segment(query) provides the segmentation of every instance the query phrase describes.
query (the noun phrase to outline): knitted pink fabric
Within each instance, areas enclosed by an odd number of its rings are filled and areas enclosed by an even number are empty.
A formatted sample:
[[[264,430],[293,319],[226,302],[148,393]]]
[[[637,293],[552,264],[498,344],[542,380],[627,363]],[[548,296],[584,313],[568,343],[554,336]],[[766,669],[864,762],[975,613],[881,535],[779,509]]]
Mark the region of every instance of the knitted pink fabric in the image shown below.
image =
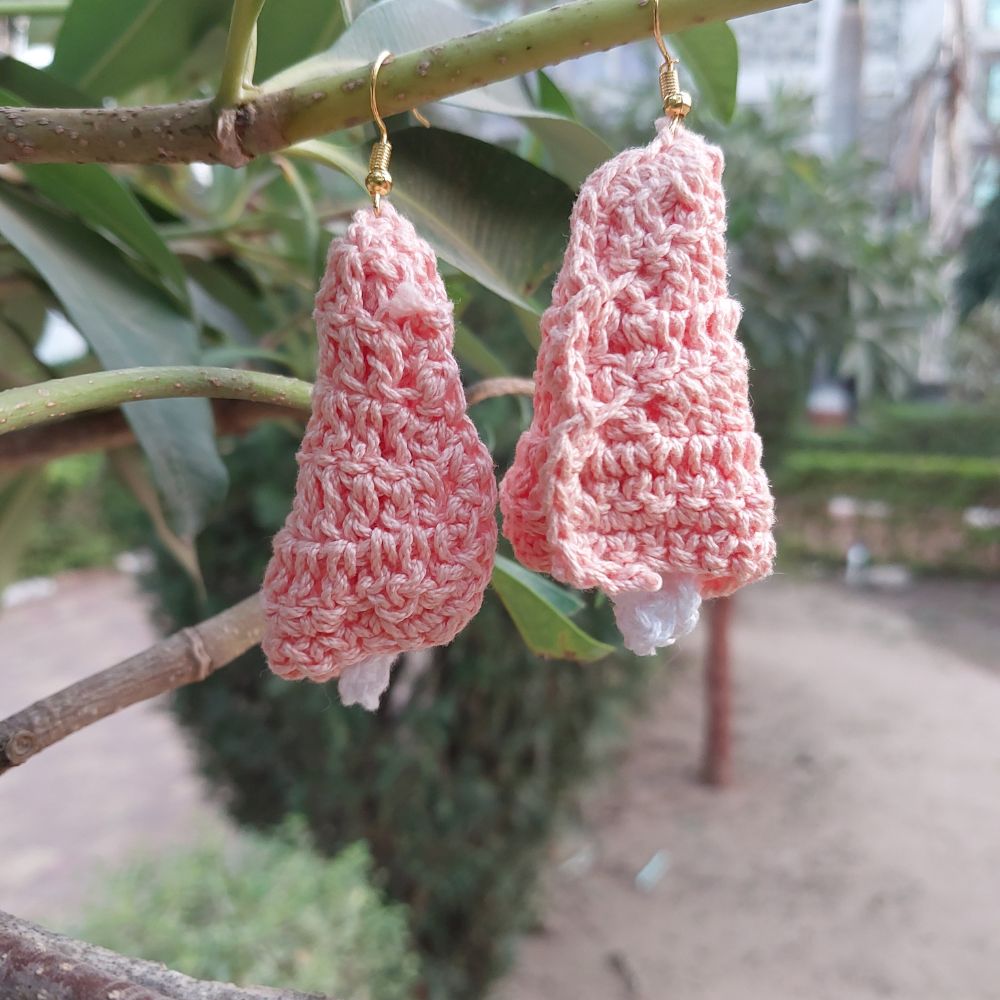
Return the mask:
[[[747,362],[735,334],[741,309],[728,295],[721,152],[685,128],[671,129],[666,119],[657,123],[658,136],[645,148],[628,150],[596,170],[583,185],[572,216],[569,246],[550,306],[542,318],[542,342],[537,361],[534,419],[517,446],[515,460],[500,488],[504,532],[522,563],[580,589],[599,588],[613,596],[687,586],[689,594],[676,614],[693,626],[698,598],[724,595],[771,572],[773,507],[748,400]]]
[[[272,670],[285,678],[324,681],[341,676],[341,697],[374,708],[388,681],[390,664],[398,653],[448,643],[478,611],[491,573],[496,545],[496,486],[492,459],[468,417],[457,365],[451,353],[454,334],[452,311],[431,250],[410,223],[384,202],[379,217],[369,208],[357,212],[344,238],[333,241],[314,312],[319,340],[319,363],[311,415],[298,456],[299,471],[293,508],[275,540],[262,590],[267,629],[262,644]]]

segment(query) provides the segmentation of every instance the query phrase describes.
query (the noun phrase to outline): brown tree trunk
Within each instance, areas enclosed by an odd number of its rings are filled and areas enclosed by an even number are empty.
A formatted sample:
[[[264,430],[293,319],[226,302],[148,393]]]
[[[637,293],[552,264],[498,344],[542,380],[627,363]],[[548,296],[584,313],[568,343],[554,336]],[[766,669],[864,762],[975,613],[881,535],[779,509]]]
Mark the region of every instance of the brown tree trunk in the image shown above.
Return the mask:
[[[733,600],[730,596],[712,600],[708,607],[709,638],[704,673],[705,711],[702,780],[711,786],[724,787],[731,782],[731,728],[732,694],[729,649],[729,633]]]

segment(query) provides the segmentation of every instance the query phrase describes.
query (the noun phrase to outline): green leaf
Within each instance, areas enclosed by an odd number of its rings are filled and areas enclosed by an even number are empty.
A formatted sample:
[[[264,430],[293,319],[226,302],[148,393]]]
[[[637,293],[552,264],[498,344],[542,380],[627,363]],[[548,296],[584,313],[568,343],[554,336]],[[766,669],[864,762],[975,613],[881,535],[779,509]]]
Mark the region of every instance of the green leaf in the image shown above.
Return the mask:
[[[0,591],[17,579],[20,566],[20,558],[30,538],[29,528],[34,518],[39,515],[39,505],[44,489],[44,469],[33,469],[21,475],[0,492]]]
[[[81,91],[54,77],[47,71],[38,69],[9,56],[1,56],[0,61],[0,87],[16,95],[31,106],[44,107],[87,107],[95,103],[90,97]]]
[[[265,5],[258,21],[258,35],[256,69],[258,79],[265,79],[313,54],[331,46],[350,22],[350,15],[344,0],[273,0]]]
[[[0,384],[5,388],[21,385],[28,385],[48,379],[52,373],[35,355],[35,350],[44,330],[48,316],[46,300],[41,289],[35,291],[29,286],[21,296],[9,288],[10,297],[0,302]]]
[[[159,496],[150,479],[140,451],[135,448],[119,448],[109,453],[110,465],[146,512],[158,538],[165,548],[190,577],[201,599],[207,596],[193,537],[179,535],[173,531],[164,516]]]
[[[184,271],[179,260],[167,246],[132,191],[104,168],[94,164],[23,164],[21,169],[34,187],[51,200],[61,205],[93,226],[102,228],[132,250],[158,274],[167,288],[185,305],[188,301]],[[58,106],[64,102],[71,104],[78,103],[76,91],[61,84],[44,73],[10,59],[2,59],[0,63],[0,102],[12,105]]]
[[[350,69],[371,61],[384,49],[401,52],[427,47],[482,28],[490,23],[445,0],[384,0],[362,12],[331,48],[266,82],[265,89],[280,89],[312,78]],[[546,149],[556,174],[576,188],[592,170],[612,154],[608,145],[585,126],[552,110],[537,107],[521,81],[509,80],[483,87],[449,98],[446,103],[479,112],[516,117],[533,132]]]
[[[0,0],[0,16],[6,17],[21,16],[44,17],[55,17],[62,16],[70,6],[70,0]]]
[[[237,344],[252,346],[269,327],[272,320],[257,290],[246,284],[250,279],[237,268],[220,261],[209,262],[190,257],[185,263],[189,276],[189,288],[196,314],[202,323],[215,329]]]
[[[547,577],[529,570],[514,560],[497,554],[496,565],[501,567],[503,572],[535,592],[555,608],[561,614],[571,616],[577,613],[585,607],[585,602],[579,593],[557,584]]]
[[[737,42],[731,28],[724,22],[710,22],[671,36],[670,40],[681,63],[681,70],[690,73],[698,89],[698,98],[714,116],[723,122],[730,122],[735,110],[739,59]]]
[[[229,0],[75,0],[64,18],[51,68],[55,76],[96,96],[119,96],[140,85],[176,70],[197,47],[202,36],[211,28],[227,22],[230,6]]]
[[[507,300],[538,314],[547,305],[538,288],[560,263],[574,197],[572,190],[556,178],[504,149],[482,141],[440,129],[413,128],[393,133],[393,172],[397,180],[391,200],[408,216],[440,257]],[[313,139],[289,150],[345,172],[361,185],[367,173],[367,152]]]
[[[500,358],[478,337],[464,324],[464,323],[456,322],[455,329],[454,354],[464,368],[470,369],[481,377],[501,377],[510,374],[510,370],[506,363]]]
[[[70,165],[52,164],[22,165],[24,173],[33,186],[48,198],[68,209],[90,225],[104,230],[128,247],[152,267],[167,289],[184,305],[188,302],[185,272],[179,260],[162,239],[132,191],[103,167],[89,164]]]
[[[536,73],[538,84],[538,105],[541,109],[555,113],[568,118],[575,118],[576,113],[569,99],[548,74],[540,70]]]
[[[567,617],[584,605],[577,596],[513,561],[497,555],[492,580],[493,586],[529,648],[540,656],[588,662],[598,660],[615,652],[615,648],[596,639],[584,632]]]
[[[107,368],[196,363],[198,348],[193,321],[178,312],[156,288],[137,274],[110,244],[80,224],[59,215],[7,189],[0,189],[0,233],[33,264],[49,285],[70,318]],[[225,491],[226,474],[216,449],[211,411],[206,399],[172,399],[125,405],[124,412],[149,458],[157,482],[166,499],[176,531],[181,535],[194,536],[210,509]]]

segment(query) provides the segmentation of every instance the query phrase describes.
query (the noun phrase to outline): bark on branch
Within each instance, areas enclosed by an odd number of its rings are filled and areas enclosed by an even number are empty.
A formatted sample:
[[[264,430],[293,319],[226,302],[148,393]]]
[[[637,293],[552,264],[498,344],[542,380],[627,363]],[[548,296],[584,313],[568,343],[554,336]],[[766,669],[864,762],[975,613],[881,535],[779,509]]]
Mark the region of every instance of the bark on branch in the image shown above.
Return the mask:
[[[282,149],[295,143],[370,120],[367,65],[274,91],[265,85],[257,95],[235,107],[217,108],[210,99],[154,107],[62,109],[0,108],[0,162],[50,163],[63,162],[149,163],[210,162],[240,167],[259,155]],[[379,106],[386,116],[592,52],[601,51],[652,36],[653,0],[577,0],[395,58],[379,76]],[[662,30],[673,33],[708,21],[727,19],[808,0],[672,0],[662,5]]]
[[[260,987],[241,987],[231,984],[193,979],[160,964],[126,957],[106,949],[59,935],[0,911],[0,995],[6,1000],[37,1000],[41,997],[51,1000],[325,1000],[320,995]]]
[[[112,370],[73,376],[15,388],[0,392],[0,439],[42,425],[58,428],[63,419],[77,414],[123,404],[155,399],[199,397],[234,400],[285,408],[290,415],[310,413],[312,384],[302,380],[253,370],[189,366],[165,366]],[[470,387],[467,398],[470,406],[484,399],[507,394],[532,394],[532,380],[511,377],[484,380]]]
[[[201,680],[226,665],[260,641],[263,629],[263,619],[258,595],[254,595],[194,627],[182,630],[144,651],[41,700],[0,722],[0,774],[23,763],[38,752],[82,728],[138,702]]]
[[[52,380],[38,384],[19,387],[0,392],[0,435],[90,410],[150,399],[197,397],[242,399],[252,402],[273,404],[309,411],[312,384],[301,380],[259,371],[214,367],[182,366],[163,366],[102,371]]]
[[[0,474],[7,474],[75,454],[113,450],[135,444],[135,434],[120,410],[88,413],[47,425],[38,425],[0,436]],[[224,436],[245,434],[265,420],[304,419],[307,413],[277,405],[252,403],[244,400],[213,400],[213,413],[216,435]]]

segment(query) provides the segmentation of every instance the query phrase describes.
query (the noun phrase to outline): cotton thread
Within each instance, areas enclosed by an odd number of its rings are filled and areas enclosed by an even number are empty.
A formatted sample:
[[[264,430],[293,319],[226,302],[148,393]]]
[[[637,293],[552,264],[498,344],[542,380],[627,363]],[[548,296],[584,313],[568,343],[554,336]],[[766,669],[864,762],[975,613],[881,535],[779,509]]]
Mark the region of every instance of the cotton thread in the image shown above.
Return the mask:
[[[742,308],[728,296],[721,152],[690,131],[661,118],[655,139],[645,148],[628,150],[597,169],[584,184],[573,212],[569,244],[550,307],[542,317],[533,421],[518,443],[514,462],[499,489],[504,532],[522,563],[580,589],[598,588],[611,595],[670,592],[676,604],[667,613],[689,629],[698,615],[688,598],[693,583],[696,598],[723,596],[770,573],[774,556],[773,503],[749,406],[746,354],[735,336]],[[675,639],[634,618],[645,610],[626,600],[618,610],[622,632],[639,628],[643,635],[626,637],[635,645],[664,644]]]
[[[267,626],[262,644],[272,671],[285,678],[324,681],[342,675],[341,698],[374,708],[389,679],[389,665],[399,653],[449,643],[479,609],[491,574],[497,539],[495,512],[497,491],[492,459],[467,415],[458,367],[451,353],[454,336],[452,310],[429,245],[384,201],[378,216],[368,209],[357,212],[344,238],[333,241],[314,311],[320,351],[311,415],[299,452],[296,495],[285,525],[276,536],[262,591]]]

